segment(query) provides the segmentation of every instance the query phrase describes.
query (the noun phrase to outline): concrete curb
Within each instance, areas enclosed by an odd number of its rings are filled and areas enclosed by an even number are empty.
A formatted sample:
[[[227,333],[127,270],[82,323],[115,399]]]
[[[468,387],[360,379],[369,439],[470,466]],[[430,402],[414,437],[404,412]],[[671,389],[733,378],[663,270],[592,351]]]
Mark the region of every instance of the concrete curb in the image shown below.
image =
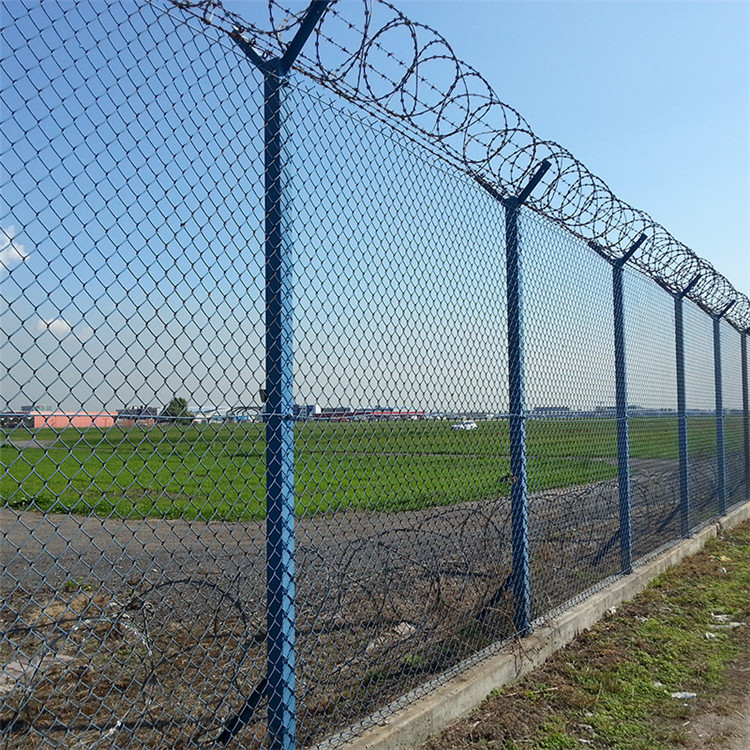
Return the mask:
[[[616,579],[612,584],[550,620],[529,636],[502,649],[481,663],[466,670],[438,687],[423,698],[405,707],[344,745],[347,750],[408,750],[414,748],[456,720],[464,716],[483,702],[492,690],[515,680],[542,664],[549,656],[570,642],[575,636],[591,627],[611,608],[631,599],[647,586],[649,582],[666,570],[701,550],[708,540],[717,536],[722,530],[732,528],[750,518],[749,502],[636,568],[630,575]],[[335,739],[324,743],[322,747],[336,745]]]

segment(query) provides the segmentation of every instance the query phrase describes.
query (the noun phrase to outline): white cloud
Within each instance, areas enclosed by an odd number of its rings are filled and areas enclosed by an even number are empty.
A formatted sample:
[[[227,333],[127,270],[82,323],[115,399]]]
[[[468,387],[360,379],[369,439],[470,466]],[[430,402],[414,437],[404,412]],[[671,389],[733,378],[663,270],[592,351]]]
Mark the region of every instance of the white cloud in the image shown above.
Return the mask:
[[[0,228],[0,273],[9,272],[16,266],[26,260],[30,254],[26,249],[24,245],[15,240],[17,232],[15,226],[10,226],[6,228]]]
[[[75,327],[73,332],[80,342],[84,342],[93,336],[94,332],[90,326],[84,325],[79,325]]]
[[[38,321],[37,327],[40,332],[48,331],[53,334],[59,337],[62,337],[68,334],[72,331],[72,324],[61,318],[56,318],[54,319],[42,320]]]
[[[74,325],[63,318],[59,317],[35,321],[34,329],[39,333],[48,332],[59,338],[63,338],[71,334],[82,343],[91,338],[94,334],[94,330],[88,325],[82,322]]]

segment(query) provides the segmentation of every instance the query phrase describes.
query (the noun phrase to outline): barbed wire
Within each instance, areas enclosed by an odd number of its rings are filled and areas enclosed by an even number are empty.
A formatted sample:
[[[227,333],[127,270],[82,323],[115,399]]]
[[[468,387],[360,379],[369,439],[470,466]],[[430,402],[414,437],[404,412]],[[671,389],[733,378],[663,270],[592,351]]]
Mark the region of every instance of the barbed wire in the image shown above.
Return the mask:
[[[95,747],[103,740],[164,744],[164,737],[204,748],[226,745],[233,739],[249,739],[261,725],[266,683],[262,667],[264,635],[263,585],[250,559],[233,573],[218,576],[200,571],[174,576],[158,571],[114,593],[106,586],[77,594],[89,603],[78,611],[69,598],[57,597],[6,633],[26,656],[27,667],[3,697],[10,717],[0,728],[0,747],[24,747],[25,738],[52,732],[51,725],[78,738],[77,748]],[[330,537],[305,534],[297,552],[299,705],[302,722],[300,744],[313,744],[329,732],[344,730],[410,688],[428,690],[429,681],[471,657],[479,642],[486,646],[515,637],[510,558],[510,499],[505,493],[479,501],[418,510],[402,515],[395,527],[365,530],[333,545]],[[531,493],[530,511],[536,519],[531,540],[537,570],[535,596],[540,615],[570,599],[583,579],[594,586],[596,571],[613,569],[619,538],[614,522],[619,498],[617,480],[611,478],[579,486]],[[676,522],[668,503],[677,471],[675,461],[642,461],[634,487],[634,523],[646,530]],[[28,709],[30,701],[40,703],[54,682],[67,701],[67,718]],[[46,673],[55,661],[61,671],[55,679]],[[216,670],[221,672],[223,691],[215,690]],[[174,689],[177,670],[184,684],[181,690]],[[554,560],[556,587],[548,586]],[[117,684],[117,691],[104,690],[105,684]]]
[[[682,293],[698,277],[687,296],[713,316],[726,312],[726,319],[742,332],[750,327],[750,300],[713,267],[644,212],[619,199],[602,179],[592,173],[563,146],[537,137],[521,114],[500,100],[486,79],[475,69],[460,60],[444,37],[424,24],[412,21],[387,0],[365,0],[343,3],[334,0],[323,15],[314,34],[298,58],[295,68],[334,92],[397,123],[402,124],[472,176],[488,181],[502,198],[517,195],[543,159],[552,165],[527,205],[593,245],[597,251],[613,260],[621,258],[642,233],[647,238],[628,261],[673,293]],[[266,59],[284,55],[305,13],[306,3],[294,9],[278,0],[268,0],[264,20],[252,23],[225,8],[220,0],[166,0],[206,24],[251,43],[260,56]]]

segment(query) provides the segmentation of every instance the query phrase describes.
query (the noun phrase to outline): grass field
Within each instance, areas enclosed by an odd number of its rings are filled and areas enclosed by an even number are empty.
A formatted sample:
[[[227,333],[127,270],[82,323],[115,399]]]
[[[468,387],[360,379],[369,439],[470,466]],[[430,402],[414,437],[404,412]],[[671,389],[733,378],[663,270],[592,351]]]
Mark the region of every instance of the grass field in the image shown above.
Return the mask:
[[[42,430],[7,432],[0,453],[4,467],[1,482],[3,504],[13,507],[104,516],[239,520],[265,517],[265,426],[258,423],[178,427]],[[452,431],[450,422],[425,420],[410,422],[299,423],[295,428],[297,513],[318,514],[349,507],[385,511],[421,508],[508,495],[511,483],[508,426],[505,420],[483,422],[473,431]],[[616,424],[610,419],[551,419],[527,421],[530,491],[584,484],[616,476]],[[677,459],[677,423],[675,417],[630,419],[631,455],[637,459]],[[709,416],[689,419],[690,452],[695,456],[715,453],[715,420]],[[742,440],[740,417],[726,419],[726,450],[739,450]]]

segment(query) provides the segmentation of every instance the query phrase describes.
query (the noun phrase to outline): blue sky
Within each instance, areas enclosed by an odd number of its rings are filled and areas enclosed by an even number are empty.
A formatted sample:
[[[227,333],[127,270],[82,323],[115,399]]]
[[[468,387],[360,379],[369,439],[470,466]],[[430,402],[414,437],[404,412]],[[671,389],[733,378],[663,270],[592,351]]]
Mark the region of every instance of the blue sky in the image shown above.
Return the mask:
[[[410,18],[432,27],[447,39],[458,56],[483,74],[502,100],[522,113],[539,137],[559,142],[606,182],[620,198],[645,211],[729,279],[737,289],[750,296],[750,2],[501,2],[497,0],[400,0],[395,4]]]
[[[254,404],[263,381],[262,180],[259,75],[226,37],[194,32],[149,4],[132,16],[125,5],[23,5],[13,2],[4,5],[2,209],[0,245],[2,296],[11,302],[3,315],[4,363],[10,370],[2,395],[16,406],[34,401],[92,408],[165,403],[176,393],[198,407]],[[297,400],[332,405],[387,404],[428,408],[504,410],[506,401],[502,266],[503,216],[497,205],[468,178],[334,95],[297,76],[299,96],[293,104],[295,221],[297,245]],[[682,63],[666,42],[692,38],[678,23],[683,5],[447,3],[404,2],[406,14],[443,32],[460,56],[483,72],[501,98],[519,110],[541,137],[559,141],[638,208],[644,209],[747,292],[747,138],[747,52],[740,23],[694,22],[695,45],[717,25],[713,54],[692,52]],[[560,257],[540,253],[527,308],[529,331],[544,330],[543,345],[529,346],[529,406],[564,402],[585,408],[612,401],[607,267],[587,249],[540,225]],[[640,382],[651,383],[673,371],[668,325],[640,360],[665,351],[661,371],[641,367]],[[263,2],[231,4],[250,19],[264,11]],[[643,394],[636,401],[646,406],[667,403],[668,393]],[[696,108],[701,80],[714,102]]]

